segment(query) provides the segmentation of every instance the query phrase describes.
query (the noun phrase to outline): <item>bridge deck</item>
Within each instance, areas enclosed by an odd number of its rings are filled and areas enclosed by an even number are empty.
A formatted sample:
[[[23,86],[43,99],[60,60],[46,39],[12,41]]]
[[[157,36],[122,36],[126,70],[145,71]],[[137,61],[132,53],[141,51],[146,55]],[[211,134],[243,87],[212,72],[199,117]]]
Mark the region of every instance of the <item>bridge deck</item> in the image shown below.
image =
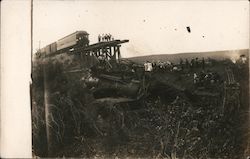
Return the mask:
[[[86,47],[76,49],[72,52],[83,51],[92,51],[98,49],[104,48],[107,47],[116,46],[120,44],[129,42],[129,40],[115,40],[111,41],[108,41],[95,43],[90,45]]]

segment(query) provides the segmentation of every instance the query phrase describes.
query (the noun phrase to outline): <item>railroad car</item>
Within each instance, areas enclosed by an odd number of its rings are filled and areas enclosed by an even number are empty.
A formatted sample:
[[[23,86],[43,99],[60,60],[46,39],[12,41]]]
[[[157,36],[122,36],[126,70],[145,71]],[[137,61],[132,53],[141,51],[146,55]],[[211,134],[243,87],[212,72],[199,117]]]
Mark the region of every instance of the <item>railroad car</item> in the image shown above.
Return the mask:
[[[50,47],[51,53],[53,53],[57,51],[57,43],[55,42],[51,44],[50,43]]]
[[[60,50],[71,47],[76,45],[79,46],[87,46],[89,43],[88,36],[89,34],[85,31],[77,31],[57,41],[57,51]]]
[[[49,46],[48,44],[45,48],[45,55],[49,55],[51,52],[50,44]]]
[[[42,56],[41,57],[47,56],[51,54],[58,53],[62,53],[67,51],[73,48],[81,47],[90,45],[89,44],[89,34],[85,31],[77,31],[69,35],[64,37],[53,43],[52,43],[41,49],[39,51]]]
[[[40,49],[40,53],[44,54],[45,52],[45,48],[41,48],[43,49]]]

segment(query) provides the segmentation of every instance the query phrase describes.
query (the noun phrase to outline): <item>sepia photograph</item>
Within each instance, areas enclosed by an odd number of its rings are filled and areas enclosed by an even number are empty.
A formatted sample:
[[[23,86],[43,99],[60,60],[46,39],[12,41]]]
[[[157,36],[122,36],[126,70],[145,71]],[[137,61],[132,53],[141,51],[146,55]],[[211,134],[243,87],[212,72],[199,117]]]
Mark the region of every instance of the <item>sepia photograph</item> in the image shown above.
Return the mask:
[[[61,158],[113,158],[117,159],[130,158],[182,159],[246,159],[250,157],[249,93],[249,1],[153,1],[149,0],[133,1],[126,0],[118,1],[113,0],[107,1],[67,0],[63,1],[33,0],[32,5],[32,40],[31,73],[32,83],[30,88],[32,133],[32,158],[56,157]]]

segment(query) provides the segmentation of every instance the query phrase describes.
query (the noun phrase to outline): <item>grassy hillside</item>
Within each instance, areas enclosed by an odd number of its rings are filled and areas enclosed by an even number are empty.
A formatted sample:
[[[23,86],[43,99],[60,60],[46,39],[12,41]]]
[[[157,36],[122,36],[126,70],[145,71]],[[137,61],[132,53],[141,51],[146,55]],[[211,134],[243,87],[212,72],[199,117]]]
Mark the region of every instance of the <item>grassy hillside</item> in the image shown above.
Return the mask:
[[[243,54],[247,56],[248,56],[249,49],[244,49],[242,50],[234,50],[222,51],[206,52],[188,53],[170,54],[162,54],[145,56],[141,56],[129,58],[128,59],[134,62],[142,63],[146,61],[146,60],[151,61],[155,60],[156,61],[160,60],[161,61],[169,61],[175,63],[179,62],[180,58],[190,60],[190,59],[198,57],[199,58],[212,58],[218,60],[228,59],[232,58],[236,58]]]

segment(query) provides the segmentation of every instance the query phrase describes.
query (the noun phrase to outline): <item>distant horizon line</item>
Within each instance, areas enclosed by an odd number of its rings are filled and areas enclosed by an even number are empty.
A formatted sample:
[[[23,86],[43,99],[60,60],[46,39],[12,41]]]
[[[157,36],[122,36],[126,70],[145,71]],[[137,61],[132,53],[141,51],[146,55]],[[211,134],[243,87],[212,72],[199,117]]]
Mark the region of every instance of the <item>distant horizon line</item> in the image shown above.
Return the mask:
[[[240,49],[226,50],[210,51],[202,51],[188,52],[184,52],[170,53],[166,54],[168,53],[163,54],[165,53],[155,54],[143,55],[139,56],[141,55],[136,56],[126,57],[121,57],[125,59],[127,58],[131,58],[142,57],[152,56],[167,55],[177,55],[186,54],[190,54],[205,53],[210,53],[221,52],[225,52],[229,51],[227,52],[240,51],[249,50],[249,48],[244,48],[246,49]]]

